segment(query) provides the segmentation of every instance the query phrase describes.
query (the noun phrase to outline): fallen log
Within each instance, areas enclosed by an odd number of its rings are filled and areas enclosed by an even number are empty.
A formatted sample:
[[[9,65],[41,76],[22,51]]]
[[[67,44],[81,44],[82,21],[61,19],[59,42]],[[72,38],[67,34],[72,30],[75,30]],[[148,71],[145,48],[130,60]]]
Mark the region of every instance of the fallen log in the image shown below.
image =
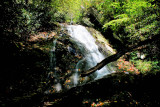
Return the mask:
[[[127,54],[125,53],[132,52],[134,50],[135,50],[140,47],[144,45],[146,45],[153,42],[154,41],[159,40],[160,36],[156,35],[154,36],[153,36],[150,38],[146,40],[140,42],[136,45],[129,47],[125,49],[122,49],[122,51],[120,51],[117,53],[106,58],[99,63],[95,66],[86,71],[82,71],[85,72],[80,75],[83,77],[87,76],[97,71],[98,70],[99,70],[107,64],[111,62],[115,61],[121,57],[121,56]]]

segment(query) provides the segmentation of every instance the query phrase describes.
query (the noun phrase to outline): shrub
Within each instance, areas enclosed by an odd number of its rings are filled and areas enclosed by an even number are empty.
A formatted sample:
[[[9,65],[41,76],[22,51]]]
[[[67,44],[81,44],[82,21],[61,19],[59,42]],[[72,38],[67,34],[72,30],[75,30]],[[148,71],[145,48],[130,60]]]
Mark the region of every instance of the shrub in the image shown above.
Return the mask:
[[[134,66],[135,65],[130,62],[128,60],[127,62],[124,58],[120,58],[117,63],[118,68],[118,72],[121,72],[135,74],[139,74],[139,73],[138,69]]]
[[[141,60],[137,60],[136,62],[135,60],[135,64],[137,68],[137,70],[138,68],[141,73],[149,72],[152,68],[152,66],[151,61],[147,61],[143,60],[145,61]]]

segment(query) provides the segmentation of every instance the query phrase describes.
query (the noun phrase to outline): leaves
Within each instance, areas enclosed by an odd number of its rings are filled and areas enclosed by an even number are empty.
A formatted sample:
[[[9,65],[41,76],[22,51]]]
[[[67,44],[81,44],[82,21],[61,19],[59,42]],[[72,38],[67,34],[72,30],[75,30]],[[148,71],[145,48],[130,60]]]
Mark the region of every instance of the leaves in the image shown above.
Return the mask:
[[[106,29],[109,27],[114,31],[118,31],[120,27],[125,26],[123,25],[128,24],[126,23],[130,21],[130,18],[126,17],[123,18],[114,20],[113,20],[105,24],[104,24],[103,28]],[[118,15],[118,17],[119,17],[119,16]]]
[[[106,31],[108,31],[108,29],[112,29],[114,37],[119,40],[125,45],[127,46],[131,44],[135,44],[140,41],[148,39],[151,35],[155,35],[158,34],[160,22],[158,20],[158,13],[157,15],[158,9],[156,5],[151,4],[151,1],[145,0],[125,0],[121,1],[115,0],[116,1],[108,0],[103,0],[99,1],[96,1],[100,4],[95,6],[97,7],[96,8],[99,12],[100,15],[101,13],[101,17],[98,21],[103,25],[103,29]]]
[[[69,22],[73,21],[74,23],[78,22],[83,13],[83,11],[82,13],[83,9],[86,9],[90,3],[88,0],[82,0],[84,1],[80,0],[61,0],[63,1],[56,0],[52,0],[52,4],[51,2],[52,7],[57,9],[56,15],[57,13],[58,17],[57,18],[61,16],[62,15],[64,15],[64,19],[66,19],[63,21]]]
[[[127,73],[127,72],[133,74],[139,74],[139,72],[137,68],[130,62],[125,60],[126,59],[120,58],[117,63],[118,71],[118,72],[122,72]]]

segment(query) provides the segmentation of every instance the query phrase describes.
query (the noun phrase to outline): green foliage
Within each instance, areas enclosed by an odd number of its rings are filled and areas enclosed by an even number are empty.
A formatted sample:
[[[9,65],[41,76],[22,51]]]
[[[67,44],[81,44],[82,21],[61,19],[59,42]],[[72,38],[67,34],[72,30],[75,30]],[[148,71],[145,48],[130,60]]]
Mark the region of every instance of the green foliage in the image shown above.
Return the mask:
[[[136,0],[128,2],[123,6],[125,10],[124,9],[125,13],[126,13],[132,18],[137,20],[140,19],[141,21],[142,16],[143,18],[145,14],[149,14],[148,13],[146,10],[151,7],[153,6],[145,0]]]
[[[111,28],[115,37],[119,39],[121,42],[127,46],[129,45],[133,45],[140,41],[145,40],[151,37],[151,36],[159,34],[160,29],[159,12],[159,7],[155,4],[153,4],[153,1],[147,0],[121,0],[123,1],[115,0],[98,0],[94,3],[97,5],[94,5],[99,12],[102,16],[100,20],[98,21],[103,25],[103,29],[106,30]]]
[[[136,68],[142,73],[150,72],[152,69],[152,62],[150,61],[145,61],[147,60],[141,61],[143,60],[139,60],[135,61]]]
[[[157,58],[152,60],[151,61],[150,57],[146,56],[145,60],[140,59],[137,55],[137,53],[140,53],[137,51],[133,51],[135,52],[131,52],[129,61],[135,64],[135,66],[138,70],[139,71],[142,73],[146,73],[150,72],[154,73],[158,72],[160,68],[158,59]],[[143,52],[144,54],[144,52],[149,55],[150,54],[152,54],[144,51],[146,50],[142,50]]]
[[[38,16],[37,15],[36,17],[37,13],[27,11],[26,9],[22,8],[21,11],[21,16],[18,17],[19,22],[18,27],[19,28],[23,28],[21,29],[17,29],[17,33],[24,34],[28,34],[33,32],[38,28],[40,27],[40,22],[37,20],[36,20]],[[23,36],[22,34],[21,36]]]
[[[42,28],[42,26],[46,28],[51,25],[50,20],[51,14],[50,16],[49,12],[51,8],[50,5],[48,1],[44,1],[38,2],[37,0],[31,1],[33,0],[28,0],[28,4],[27,2],[26,4],[27,0],[26,1],[20,0],[15,1],[17,2],[13,1],[2,1],[0,7],[1,8],[3,12],[3,16],[1,22],[0,21],[1,28],[5,33],[10,32],[22,39],[25,40],[28,38],[31,33],[35,33],[37,29],[38,30]]]
[[[61,21],[69,22],[73,21],[74,23],[78,23],[83,15],[83,12],[85,8],[86,10],[90,2],[91,1],[86,0],[82,0],[84,1],[80,0],[52,0],[51,6],[57,10],[54,15],[53,17],[53,19],[55,22],[54,17],[55,15],[56,19],[60,18],[64,20],[60,20]],[[57,22],[58,21],[59,21],[58,19]]]
[[[154,71],[154,73],[159,72],[160,66],[159,67],[160,61],[156,60],[158,61],[152,61],[152,71]]]
[[[125,30],[128,35],[127,36],[131,39],[129,40],[133,43],[136,43],[136,41],[139,41],[147,39],[153,35],[155,35],[159,34],[159,30],[160,30],[159,26],[160,22],[158,21],[158,17],[154,14],[150,16],[147,16],[146,18],[139,22],[133,23],[135,24],[131,24],[128,26],[126,26]]]
[[[118,31],[119,29],[130,21],[130,19],[127,15],[126,17],[126,14],[122,14],[116,17],[118,18],[115,20],[113,20],[105,24],[104,23],[104,27],[103,25],[104,29],[107,29],[109,27],[114,31]]]

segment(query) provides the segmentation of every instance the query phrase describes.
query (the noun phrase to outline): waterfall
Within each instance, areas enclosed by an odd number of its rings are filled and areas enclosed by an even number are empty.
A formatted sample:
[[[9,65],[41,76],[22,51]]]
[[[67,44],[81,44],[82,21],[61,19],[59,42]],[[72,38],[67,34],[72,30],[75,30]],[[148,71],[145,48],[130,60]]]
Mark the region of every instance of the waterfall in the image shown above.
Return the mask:
[[[59,92],[60,91],[62,90],[62,87],[60,83],[59,82],[59,81],[56,69],[56,53],[55,55],[56,47],[57,40],[56,38],[53,42],[53,45],[50,51],[50,70],[48,74],[48,78],[51,78],[55,80],[53,80],[54,84],[54,87],[55,91]],[[49,90],[48,90],[44,92],[47,93],[45,94],[49,93]]]
[[[55,70],[56,64],[56,57],[55,53],[56,49],[56,44],[57,40],[56,38],[53,42],[53,45],[50,51],[50,71],[48,75],[48,77],[51,76],[51,77],[54,76],[53,73],[54,68]],[[55,73],[56,73],[56,72],[55,71]]]
[[[62,87],[59,81],[56,68],[56,53],[55,55],[56,47],[57,40],[56,38],[53,42],[53,46],[50,51],[50,56],[51,54],[50,59],[50,71],[49,76],[50,74],[51,78],[54,78],[54,83],[55,81],[54,86],[55,90],[58,92],[62,90]]]
[[[83,54],[84,58],[83,60],[78,62],[76,68],[76,70],[73,76],[73,79],[74,85],[78,84],[79,78],[78,68],[80,63],[81,63],[85,60],[86,61],[86,65],[85,66],[86,70],[92,67],[94,67],[94,66],[105,58],[103,54],[98,50],[98,47],[95,42],[96,40],[94,38],[88,31],[84,26],[78,25],[68,25],[67,28],[68,31],[73,40],[76,41],[77,46],[78,45],[80,49]],[[110,73],[110,72],[107,67],[108,66],[106,66],[101,69],[95,72],[96,77],[94,78],[97,79],[102,78],[104,76]]]
[[[73,87],[75,87],[80,84],[84,84],[89,81],[91,80],[95,80],[101,78],[106,75],[110,73],[110,72],[107,66],[104,66],[102,69],[98,70],[90,76],[84,78],[80,77],[80,71],[84,71],[89,69],[93,67],[98,63],[102,61],[105,57],[99,50],[98,47],[95,42],[96,42],[96,40],[89,32],[84,26],[78,25],[68,25],[64,26],[62,23],[62,30],[67,30],[69,35],[70,35],[70,41],[75,42],[72,44],[76,44],[76,46],[80,49],[78,49],[83,57],[78,62],[74,64],[75,66],[76,67],[71,70],[73,72],[67,77],[67,81],[65,80],[61,80],[67,76],[63,74],[63,78],[59,71],[58,70],[58,66],[59,66],[57,62],[58,59],[56,57],[56,48],[57,40],[62,38],[61,37],[63,36],[63,32],[61,33],[60,34],[58,38],[54,40],[52,44],[53,44],[50,50],[50,67],[48,75],[48,84],[50,84],[53,86],[50,88],[56,92],[60,92],[64,89],[69,89]],[[77,54],[74,48],[71,47],[73,46],[66,46],[66,49],[67,47],[69,53],[74,53],[74,55],[78,55]],[[50,93],[48,89],[45,93]],[[63,28],[66,27],[66,29]],[[67,85],[64,84],[68,83],[67,84]]]

